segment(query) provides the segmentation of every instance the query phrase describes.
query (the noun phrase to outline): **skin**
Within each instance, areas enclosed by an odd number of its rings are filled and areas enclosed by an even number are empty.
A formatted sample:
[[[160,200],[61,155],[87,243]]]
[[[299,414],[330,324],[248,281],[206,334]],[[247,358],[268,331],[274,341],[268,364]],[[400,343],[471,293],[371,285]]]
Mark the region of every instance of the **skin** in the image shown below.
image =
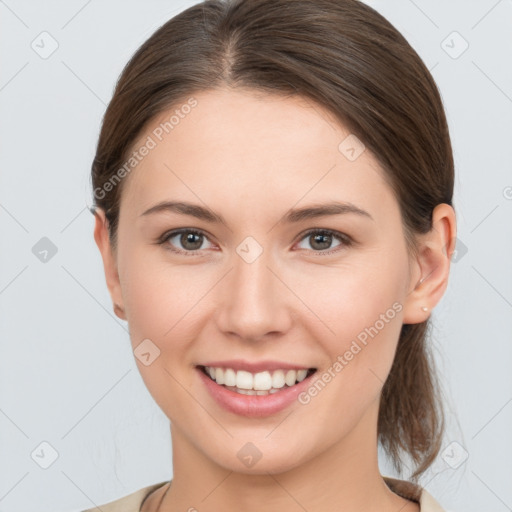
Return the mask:
[[[145,339],[151,339],[161,353],[148,367],[135,358],[140,372],[152,396],[171,421],[174,479],[158,510],[259,511],[264,503],[267,510],[335,512],[342,503],[344,512],[418,512],[418,505],[389,491],[379,471],[377,456],[377,421],[380,392],[391,367],[402,323],[424,322],[446,289],[456,228],[454,209],[443,203],[434,208],[432,231],[418,238],[419,252],[414,256],[407,251],[398,203],[369,149],[351,162],[337,148],[349,132],[322,108],[301,97],[286,98],[249,91],[222,89],[195,94],[198,104],[126,177],[121,201],[117,248],[111,247],[103,211],[97,213],[94,235],[103,260],[106,280],[118,316],[128,321],[133,350]],[[307,406],[296,402],[281,412],[265,418],[245,418],[223,410],[210,396],[193,367],[214,359],[281,360],[325,371],[365,328],[373,325],[396,301],[403,307]],[[321,217],[291,224],[280,221],[289,209],[333,200],[349,202],[368,212],[372,218],[351,213]],[[142,216],[143,212],[163,200],[190,201],[222,215],[228,225],[210,223],[191,216],[168,212]],[[192,251],[194,246],[175,235],[161,246],[155,243],[162,234],[177,228],[193,228],[204,231],[195,255],[173,253],[170,248]],[[254,262],[248,264],[235,250],[248,235],[254,238],[264,251]],[[347,235],[355,241],[351,246],[333,237],[322,245],[304,232],[313,228],[331,229]],[[249,469],[236,456],[246,442],[255,443],[263,457]],[[161,121],[170,118],[172,108],[149,125],[133,147],[138,147]],[[143,512],[155,511],[167,486],[147,498]]]

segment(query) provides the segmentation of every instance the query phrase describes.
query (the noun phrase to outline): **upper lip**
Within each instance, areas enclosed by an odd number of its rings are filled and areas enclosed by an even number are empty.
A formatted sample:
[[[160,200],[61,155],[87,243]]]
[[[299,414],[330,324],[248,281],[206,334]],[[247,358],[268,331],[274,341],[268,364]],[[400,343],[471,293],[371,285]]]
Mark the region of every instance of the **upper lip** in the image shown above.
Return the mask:
[[[253,362],[246,361],[241,359],[235,359],[237,360],[211,361],[197,366],[202,366],[220,368],[230,368],[236,371],[243,370],[253,373],[261,372],[266,370],[271,371],[282,369],[294,369],[296,370],[303,369],[307,370],[314,367],[273,360],[268,360]]]

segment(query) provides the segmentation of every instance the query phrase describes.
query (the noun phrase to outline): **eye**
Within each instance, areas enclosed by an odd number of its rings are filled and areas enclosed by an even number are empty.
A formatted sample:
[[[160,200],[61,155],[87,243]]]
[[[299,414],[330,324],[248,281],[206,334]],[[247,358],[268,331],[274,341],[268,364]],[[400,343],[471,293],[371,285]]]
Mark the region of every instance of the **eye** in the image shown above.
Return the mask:
[[[188,228],[183,228],[169,232],[164,233],[157,243],[166,246],[166,248],[176,253],[188,255],[195,255],[203,249],[203,242],[208,239],[205,233],[199,230]],[[339,251],[353,244],[353,240],[346,234],[326,229],[314,229],[305,233],[300,240],[311,239],[312,251],[325,256]],[[333,239],[340,241],[334,250],[327,250],[332,245]],[[178,243],[183,248],[177,247]],[[173,238],[177,240],[172,242]]]
[[[347,235],[335,231],[324,229],[315,229],[307,232],[301,239],[302,240],[306,239],[311,241],[311,245],[313,248],[313,252],[317,252],[320,255],[328,255],[339,251],[343,249],[343,247],[349,247],[353,243],[351,238]],[[331,246],[333,239],[337,239],[340,243],[333,250],[325,251]]]
[[[208,237],[201,231],[188,228],[181,228],[183,229],[176,230],[166,233],[159,239],[158,243],[163,245],[168,244],[167,248],[174,252],[182,254],[194,255],[203,248],[203,241]],[[180,244],[184,249],[177,248],[176,250],[176,244]],[[177,242],[170,242],[175,238]]]

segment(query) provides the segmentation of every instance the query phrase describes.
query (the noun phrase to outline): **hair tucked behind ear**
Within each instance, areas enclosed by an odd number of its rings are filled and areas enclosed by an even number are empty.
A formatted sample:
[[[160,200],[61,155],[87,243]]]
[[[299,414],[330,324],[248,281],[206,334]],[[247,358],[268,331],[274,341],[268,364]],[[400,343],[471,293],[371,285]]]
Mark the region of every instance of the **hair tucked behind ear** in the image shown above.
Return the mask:
[[[106,187],[119,173],[141,131],[156,115],[190,98],[194,93],[219,87],[244,88],[285,95],[299,94],[328,109],[348,129],[359,138],[378,160],[400,206],[406,240],[411,253],[415,248],[415,235],[430,231],[433,207],[441,203],[452,204],[454,174],[451,144],[441,97],[432,76],[418,55],[399,32],[374,9],[356,0],[208,0],[185,10],[158,29],[138,50],[124,69],[105,114],[92,169],[92,179],[96,205],[106,211],[111,239],[115,249],[120,200],[124,181],[115,186]],[[413,479],[427,469],[439,452],[444,422],[427,335],[426,323],[403,326],[391,372],[383,388],[378,423],[379,440],[400,472],[402,455],[409,455],[417,466]]]

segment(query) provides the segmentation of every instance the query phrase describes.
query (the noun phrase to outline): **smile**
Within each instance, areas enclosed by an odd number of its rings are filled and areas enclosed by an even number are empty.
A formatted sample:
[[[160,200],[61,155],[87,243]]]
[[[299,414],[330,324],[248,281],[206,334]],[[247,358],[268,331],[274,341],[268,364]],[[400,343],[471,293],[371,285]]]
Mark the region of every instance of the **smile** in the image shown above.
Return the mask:
[[[305,369],[279,369],[272,371],[265,371],[254,373],[242,370],[237,371],[231,368],[225,368],[205,366],[200,366],[203,372],[219,385],[223,386],[230,390],[240,394],[262,396],[277,393],[282,390],[301,382],[315,371],[315,368]]]
[[[236,415],[251,418],[262,418],[279,413],[298,401],[297,396],[311,385],[312,376],[317,372],[317,368],[278,368],[286,365],[277,363],[264,366],[260,363],[254,364],[238,364],[246,369],[236,369],[225,366],[196,365],[195,369],[207,392],[217,405],[227,411]],[[252,366],[253,373],[247,370]]]

